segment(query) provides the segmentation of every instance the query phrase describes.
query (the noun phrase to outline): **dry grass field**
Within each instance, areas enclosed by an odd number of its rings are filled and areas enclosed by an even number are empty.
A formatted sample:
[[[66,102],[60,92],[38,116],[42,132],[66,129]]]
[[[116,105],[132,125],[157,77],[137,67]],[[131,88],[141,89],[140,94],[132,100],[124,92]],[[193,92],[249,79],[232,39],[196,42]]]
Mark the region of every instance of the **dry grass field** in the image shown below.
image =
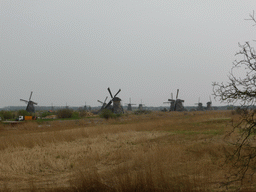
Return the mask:
[[[228,111],[206,111],[204,112],[188,112],[184,113],[174,112],[154,112],[143,115],[125,115],[117,119],[108,120],[95,118],[71,121],[52,121],[39,125],[35,122],[27,122],[18,126],[0,125],[0,191],[226,191],[226,188],[220,187],[228,172],[228,166],[223,166],[225,159],[224,147],[228,147],[223,139],[225,135],[231,128],[230,120],[237,118]],[[229,190],[234,191],[237,186],[230,186]],[[255,189],[255,186],[246,186],[250,188]]]

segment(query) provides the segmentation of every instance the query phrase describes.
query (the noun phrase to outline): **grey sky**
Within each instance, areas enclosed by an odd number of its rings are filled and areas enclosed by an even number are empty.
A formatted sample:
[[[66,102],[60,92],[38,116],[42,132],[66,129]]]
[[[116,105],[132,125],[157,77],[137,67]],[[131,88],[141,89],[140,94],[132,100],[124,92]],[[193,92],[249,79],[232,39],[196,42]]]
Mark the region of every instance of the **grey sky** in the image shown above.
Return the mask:
[[[125,104],[132,98],[132,102],[138,104],[142,100],[148,106],[159,106],[170,97],[172,91],[176,96],[176,88],[180,89],[179,98],[186,100],[184,105],[193,105],[197,102],[199,97],[205,105],[212,93],[212,81],[227,81],[227,75],[235,58],[235,54],[238,50],[238,43],[254,40],[256,27],[252,27],[253,23],[246,20],[255,8],[255,0],[199,0],[195,1],[187,0],[100,0],[47,0],[43,1],[31,0],[0,1],[0,23],[1,27],[0,52],[0,107],[12,105],[24,105],[19,99],[29,99],[30,91],[34,91],[32,99],[40,105],[60,105],[81,106],[85,104],[98,107],[97,99],[102,100],[108,95],[107,88],[111,88],[113,94],[121,88],[119,96]],[[219,105],[219,103],[213,101],[213,105]]]

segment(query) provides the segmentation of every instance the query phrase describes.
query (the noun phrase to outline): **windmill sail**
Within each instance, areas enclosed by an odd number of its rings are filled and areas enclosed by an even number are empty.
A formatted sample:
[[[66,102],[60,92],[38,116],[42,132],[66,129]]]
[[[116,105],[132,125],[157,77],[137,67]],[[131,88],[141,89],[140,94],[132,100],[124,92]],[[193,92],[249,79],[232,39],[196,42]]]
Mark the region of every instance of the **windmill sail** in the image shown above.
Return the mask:
[[[20,101],[22,101],[26,103],[27,104],[26,111],[28,111],[30,113],[35,113],[35,109],[34,105],[37,105],[37,103],[33,101],[31,101],[33,91],[32,93],[32,90],[28,101],[23,99],[20,99]]]

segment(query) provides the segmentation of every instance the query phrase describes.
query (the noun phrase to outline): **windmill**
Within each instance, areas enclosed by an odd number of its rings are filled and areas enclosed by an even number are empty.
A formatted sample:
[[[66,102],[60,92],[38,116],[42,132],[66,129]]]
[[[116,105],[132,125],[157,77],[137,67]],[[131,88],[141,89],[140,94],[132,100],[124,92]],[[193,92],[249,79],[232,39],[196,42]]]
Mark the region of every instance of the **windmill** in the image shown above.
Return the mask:
[[[36,108],[33,106],[38,104],[33,101],[31,101],[32,93],[33,93],[32,90],[28,101],[23,99],[20,99],[20,101],[25,101],[23,102],[27,103],[26,111],[30,113],[35,113],[35,109]]]
[[[198,105],[197,110],[198,111],[204,111],[203,105],[200,101],[200,97],[199,96],[198,103],[194,103]]]
[[[107,101],[108,96],[107,96],[104,101],[105,102],[103,102],[99,100],[97,100],[98,102],[102,104],[101,110],[105,108],[106,104],[106,99]]]
[[[178,99],[179,89],[177,89],[176,99],[174,105],[174,111],[184,111],[185,110],[183,104],[184,100],[180,99]]]
[[[142,111],[143,109],[144,106],[145,108],[145,104],[142,103],[142,98],[141,100],[141,104],[139,104],[138,109],[138,110]]]
[[[137,104],[132,104],[131,102],[131,98],[129,98],[129,103],[127,104],[126,102],[126,105],[128,105],[127,109],[128,111],[132,111],[132,105],[136,105]]]
[[[86,105],[86,101],[85,103],[84,110],[87,111],[91,111],[91,106],[90,105]]]
[[[85,110],[83,111],[87,111],[86,101],[84,106],[83,108]]]
[[[110,88],[109,88],[107,89],[111,97],[111,99],[108,103],[104,108],[105,109],[109,107],[110,107],[110,106],[112,103],[113,101],[113,105],[112,109],[113,113],[117,113],[116,114],[120,113],[124,113],[124,111],[121,105],[121,99],[118,97],[116,97],[121,90],[120,88],[117,93],[113,96],[111,92]]]
[[[51,105],[51,111],[54,111],[54,107],[52,102]]]
[[[175,101],[173,98],[173,93],[171,93],[171,99],[167,99],[169,100],[166,102],[162,102],[165,103],[169,103],[170,104],[170,108],[169,111],[174,111]]]
[[[207,105],[206,110],[212,110],[212,103],[210,95],[209,97],[210,101],[205,104]]]

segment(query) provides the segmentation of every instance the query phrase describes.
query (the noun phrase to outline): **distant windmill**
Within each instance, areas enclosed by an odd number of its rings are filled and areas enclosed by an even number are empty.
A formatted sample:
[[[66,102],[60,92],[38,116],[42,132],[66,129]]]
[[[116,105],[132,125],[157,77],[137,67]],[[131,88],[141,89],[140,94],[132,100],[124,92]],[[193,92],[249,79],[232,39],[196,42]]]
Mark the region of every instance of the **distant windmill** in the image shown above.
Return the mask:
[[[144,106],[145,108],[145,104],[142,103],[142,99],[141,101],[141,104],[139,104],[138,109],[138,110],[142,111],[143,109]]]
[[[91,111],[91,107],[86,105],[86,101],[85,104],[83,108],[84,111]]]
[[[109,96],[107,96],[104,101],[105,102],[103,102],[99,100],[97,100],[98,102],[102,104],[101,110],[102,109],[104,109],[106,105],[106,101],[108,97]]]
[[[85,110],[83,111],[87,111],[86,101],[84,106],[83,108]]]
[[[179,89],[177,89],[176,99],[174,105],[174,111],[185,111],[185,109],[183,105],[184,100],[178,99]]]
[[[111,107],[109,106],[113,103],[112,111],[117,114],[124,113],[124,111],[121,105],[121,99],[118,97],[116,97],[121,90],[120,88],[117,93],[113,96],[110,90],[110,88],[107,89],[111,97],[111,99],[108,103],[104,108],[107,109],[105,108]]]
[[[207,105],[206,110],[212,110],[212,103],[210,95],[209,97],[210,101],[206,103]]]
[[[131,102],[131,98],[129,98],[129,103],[128,104],[126,103],[128,105],[127,108],[128,111],[132,111],[132,105],[136,105],[137,104],[132,104]]]
[[[32,93],[33,93],[32,90],[28,101],[23,99],[20,99],[20,101],[25,101],[23,102],[27,103],[26,111],[30,113],[35,113],[35,109],[34,105],[37,105],[37,103],[33,101],[31,101]]]
[[[162,102],[165,103],[169,103],[170,104],[170,108],[169,111],[174,111],[175,104],[175,100],[173,98],[173,93],[171,93],[171,99],[167,99],[169,100],[166,102]]]
[[[52,102],[51,105],[51,111],[54,111],[54,107]]]
[[[194,103],[198,105],[197,110],[198,111],[204,111],[203,105],[200,101],[200,97],[199,96],[198,103]]]

